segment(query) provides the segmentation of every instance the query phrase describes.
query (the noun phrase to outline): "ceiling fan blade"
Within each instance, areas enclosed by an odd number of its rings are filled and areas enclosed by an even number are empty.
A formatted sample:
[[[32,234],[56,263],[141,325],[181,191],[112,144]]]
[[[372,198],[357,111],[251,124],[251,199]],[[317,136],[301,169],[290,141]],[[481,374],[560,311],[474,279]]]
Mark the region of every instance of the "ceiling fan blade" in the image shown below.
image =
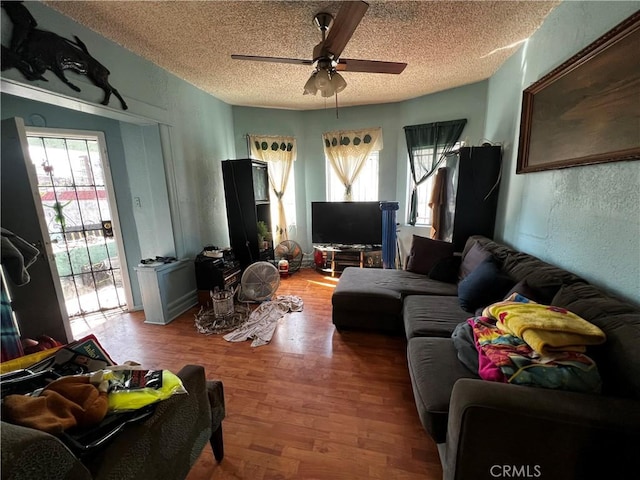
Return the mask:
[[[294,64],[303,65],[313,65],[314,62],[310,60],[278,57],[255,56],[245,55],[237,55],[233,54],[230,58],[237,60],[244,60],[265,62],[282,63]]]
[[[336,67],[336,70],[340,71],[357,72],[377,73],[394,74],[398,74],[402,73],[407,65],[406,63],[381,61],[363,60],[348,59],[340,58]]]
[[[346,1],[341,3],[341,6],[335,18],[332,26],[323,44],[322,50],[332,53],[334,58],[338,58],[344,49],[367,10],[369,6],[366,2],[360,1]]]

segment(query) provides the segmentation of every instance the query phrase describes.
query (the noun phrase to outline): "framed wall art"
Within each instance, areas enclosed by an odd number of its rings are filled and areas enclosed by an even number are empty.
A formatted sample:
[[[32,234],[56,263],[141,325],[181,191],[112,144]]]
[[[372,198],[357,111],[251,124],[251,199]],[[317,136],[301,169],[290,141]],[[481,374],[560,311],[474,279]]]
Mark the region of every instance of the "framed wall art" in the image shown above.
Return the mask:
[[[524,90],[523,95],[517,168],[516,173],[523,173],[598,163],[640,159],[640,64],[638,57],[640,50],[640,11],[631,16],[561,65]]]

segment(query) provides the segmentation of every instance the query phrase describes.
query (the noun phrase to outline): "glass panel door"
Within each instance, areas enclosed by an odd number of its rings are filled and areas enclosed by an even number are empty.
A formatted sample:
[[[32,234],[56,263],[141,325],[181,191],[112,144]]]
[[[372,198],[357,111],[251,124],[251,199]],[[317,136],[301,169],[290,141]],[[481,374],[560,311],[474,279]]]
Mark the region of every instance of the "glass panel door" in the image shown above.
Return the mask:
[[[70,317],[126,306],[121,267],[113,227],[113,213],[110,208],[99,139],[90,135],[83,138],[76,136],[32,134],[28,132],[29,153],[37,173],[37,185],[64,295],[67,310]]]

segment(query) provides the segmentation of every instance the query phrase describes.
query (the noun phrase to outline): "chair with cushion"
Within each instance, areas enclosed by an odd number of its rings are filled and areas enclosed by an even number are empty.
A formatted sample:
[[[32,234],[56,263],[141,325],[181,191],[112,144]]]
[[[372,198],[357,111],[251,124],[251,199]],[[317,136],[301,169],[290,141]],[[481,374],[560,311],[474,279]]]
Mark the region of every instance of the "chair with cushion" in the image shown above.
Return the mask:
[[[1,427],[1,459],[2,477],[14,480],[31,480],[37,478],[55,478],[68,480],[113,479],[184,479],[207,443],[211,444],[216,460],[221,461],[223,457],[222,423],[225,413],[223,385],[221,381],[207,381],[203,366],[187,365],[177,373],[188,393],[184,395],[176,395],[157,404],[154,414],[142,422],[129,424],[102,448],[79,459],[56,437],[41,431],[2,422]]]

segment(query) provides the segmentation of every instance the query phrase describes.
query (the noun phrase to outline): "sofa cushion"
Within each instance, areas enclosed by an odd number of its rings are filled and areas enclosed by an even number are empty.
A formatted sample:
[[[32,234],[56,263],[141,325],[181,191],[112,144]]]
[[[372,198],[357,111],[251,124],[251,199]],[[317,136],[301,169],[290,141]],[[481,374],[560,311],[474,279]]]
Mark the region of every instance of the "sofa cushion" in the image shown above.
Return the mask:
[[[596,362],[603,382],[602,390],[604,394],[640,400],[640,348],[640,313],[629,313],[602,317],[598,317],[592,322],[602,329],[607,337],[606,342],[600,345],[588,347],[587,354]]]
[[[332,305],[336,308],[376,312],[382,309],[387,312],[392,310],[400,315],[402,308],[402,299],[405,295],[418,294],[424,294],[456,296],[458,286],[430,279],[424,275],[414,273],[403,270],[368,268],[347,267],[343,272],[332,296]],[[376,297],[381,297],[378,301]]]
[[[454,252],[454,247],[453,243],[432,239],[415,235],[413,235],[406,271],[427,275],[438,261],[444,258],[452,257]]]
[[[486,237],[479,235],[475,235],[468,238],[463,251],[463,256],[477,243],[485,250],[489,251],[493,257],[501,263],[504,261],[509,254],[516,253],[516,251],[503,244],[498,243]]]
[[[454,284],[450,284],[430,279],[426,276],[402,270],[348,267],[344,270],[332,296],[332,320],[338,329],[350,328],[392,332],[402,334],[403,327],[402,314],[404,296],[414,294],[429,294],[455,297],[458,287]]]
[[[547,263],[535,257],[525,253],[515,252],[508,255],[503,262],[502,267],[503,271],[517,281],[522,280],[526,278],[529,285],[536,288],[541,287],[554,287],[558,288],[564,284],[569,284],[582,281],[580,277],[570,272],[563,269]]]
[[[457,284],[461,262],[461,256],[457,255],[455,256],[446,257],[441,259],[433,266],[428,275],[430,279],[441,281],[448,283]]]
[[[508,276],[502,272],[493,259],[489,257],[463,279],[458,285],[458,296],[460,305],[464,311],[473,313],[479,308],[487,306],[495,302],[503,299],[505,295],[514,284],[513,280]]]
[[[467,276],[485,260],[491,257],[491,253],[485,249],[479,242],[475,242],[463,255],[462,261],[460,267],[459,278],[462,280]]]
[[[562,307],[573,312],[602,329],[607,338],[604,344],[589,347],[587,352],[597,363],[603,382],[603,393],[616,396],[640,399],[640,344],[640,308],[620,298],[604,292],[594,285],[583,283],[575,283],[561,288],[552,301],[552,305]]]
[[[412,295],[405,298],[403,308],[403,320],[407,339],[415,337],[441,337],[445,338],[449,337],[457,325],[468,318],[469,314],[461,309],[457,297],[449,296]]]
[[[403,335],[404,331],[401,313],[397,312],[393,313],[376,312],[342,309],[334,307],[332,310],[332,321],[338,331],[351,330],[371,331],[393,335]]]
[[[515,293],[519,294],[528,299],[534,302],[545,305],[549,305],[561,286],[557,285],[531,287],[526,278],[516,283],[505,296],[505,300]]]
[[[374,284],[362,283],[350,280],[343,282],[343,276],[338,284],[332,296],[332,304],[334,308],[367,312],[400,314],[402,310],[402,295],[399,291]]]
[[[455,382],[461,378],[480,378],[467,370],[459,361],[451,338],[419,337],[409,339],[407,350],[408,366],[416,405],[422,425],[437,443],[442,443],[446,441],[448,415],[450,398]]]
[[[580,277],[571,272],[545,262],[529,254],[515,250],[509,247],[482,236],[477,235],[469,237],[463,251],[463,257],[476,243],[481,248],[489,252],[500,264],[503,270],[516,281],[527,279],[529,285],[533,287],[550,286],[554,286],[558,288],[563,284],[568,284],[583,281]]]
[[[578,283],[562,286],[552,300],[552,305],[565,308],[580,316],[586,320],[595,323],[594,320],[605,318],[618,314],[638,312],[640,308],[610,294],[604,292],[595,286],[582,282]]]

